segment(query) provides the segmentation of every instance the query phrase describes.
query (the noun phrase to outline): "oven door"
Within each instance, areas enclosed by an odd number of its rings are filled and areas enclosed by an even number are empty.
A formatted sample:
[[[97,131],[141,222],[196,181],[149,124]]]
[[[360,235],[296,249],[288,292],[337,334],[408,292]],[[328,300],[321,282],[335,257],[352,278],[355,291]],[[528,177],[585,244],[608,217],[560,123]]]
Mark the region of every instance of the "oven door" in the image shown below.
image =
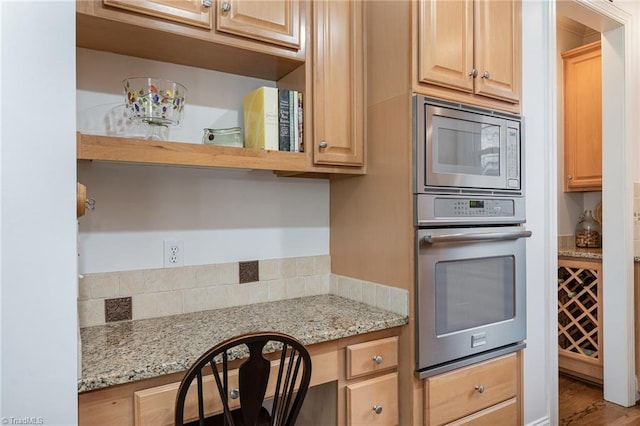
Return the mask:
[[[441,229],[417,229],[417,280],[416,305],[418,326],[417,331],[417,369],[427,378],[429,370],[438,373],[477,361],[478,354],[490,354],[494,351],[522,343],[526,336],[525,238],[532,234],[520,226],[455,228]]]

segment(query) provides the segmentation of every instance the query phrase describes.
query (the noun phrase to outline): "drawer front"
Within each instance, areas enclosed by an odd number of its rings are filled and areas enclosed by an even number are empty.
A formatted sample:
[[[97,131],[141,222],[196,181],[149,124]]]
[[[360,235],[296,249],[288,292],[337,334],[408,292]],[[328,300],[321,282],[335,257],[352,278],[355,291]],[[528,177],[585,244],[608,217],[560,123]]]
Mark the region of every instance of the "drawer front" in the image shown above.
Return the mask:
[[[518,413],[518,407],[517,400],[514,398],[488,408],[472,415],[449,424],[446,426],[517,426],[521,424]]]
[[[351,345],[346,348],[347,365],[346,378],[350,379],[380,371],[396,368],[398,360],[398,336],[386,338],[359,344]]]
[[[425,417],[430,425],[441,425],[466,416],[507,400],[516,396],[518,388],[520,370],[518,365],[519,359],[515,353],[430,378],[425,380]]]
[[[395,372],[355,384],[347,385],[346,390],[347,404],[347,425],[352,426],[361,425],[394,426],[398,424],[398,392],[397,373]]]

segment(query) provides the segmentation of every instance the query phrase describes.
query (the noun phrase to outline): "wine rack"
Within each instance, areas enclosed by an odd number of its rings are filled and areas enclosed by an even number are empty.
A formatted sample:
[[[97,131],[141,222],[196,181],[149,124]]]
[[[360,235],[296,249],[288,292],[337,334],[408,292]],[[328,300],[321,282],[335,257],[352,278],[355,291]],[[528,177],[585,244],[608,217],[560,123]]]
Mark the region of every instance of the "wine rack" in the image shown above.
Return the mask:
[[[601,286],[601,262],[559,258],[558,263],[558,337],[559,365],[560,371],[602,384],[602,359]]]

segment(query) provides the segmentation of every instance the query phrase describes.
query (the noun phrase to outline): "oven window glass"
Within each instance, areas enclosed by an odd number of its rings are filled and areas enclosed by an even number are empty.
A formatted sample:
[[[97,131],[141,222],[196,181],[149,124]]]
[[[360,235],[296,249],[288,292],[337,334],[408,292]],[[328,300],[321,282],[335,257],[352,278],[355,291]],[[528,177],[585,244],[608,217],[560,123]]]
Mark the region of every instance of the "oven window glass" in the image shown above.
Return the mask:
[[[455,120],[444,117],[435,117],[434,122],[434,128],[437,133],[434,137],[435,141],[434,148],[434,171],[438,173],[452,173],[481,176],[500,176],[500,126],[492,124]]]
[[[435,269],[436,325],[436,332],[438,336],[511,319],[515,317],[515,256],[500,256],[438,262]]]

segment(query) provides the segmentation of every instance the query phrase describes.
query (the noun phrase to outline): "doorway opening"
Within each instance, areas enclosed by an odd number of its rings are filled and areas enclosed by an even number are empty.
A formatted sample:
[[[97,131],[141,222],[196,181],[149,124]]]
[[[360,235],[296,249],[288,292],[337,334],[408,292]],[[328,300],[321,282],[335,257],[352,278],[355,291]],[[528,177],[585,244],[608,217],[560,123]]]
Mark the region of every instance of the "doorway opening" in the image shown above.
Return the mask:
[[[581,44],[600,38],[601,42],[602,66],[602,111],[601,116],[602,142],[602,191],[593,190],[569,194],[565,193],[567,175],[564,171],[563,123],[566,117],[558,117],[558,225],[559,255],[563,253],[560,243],[575,241],[575,226],[580,214],[587,210],[598,210],[598,202],[602,201],[602,267],[592,278],[587,275],[586,282],[601,280],[590,296],[599,303],[598,312],[600,319],[594,319],[591,325],[583,325],[580,331],[586,337],[595,326],[598,345],[578,345],[586,356],[598,350],[602,368],[601,377],[604,399],[625,406],[635,405],[633,316],[633,242],[631,238],[633,222],[633,191],[628,184],[631,180],[629,169],[628,139],[635,125],[631,119],[627,88],[625,80],[631,42],[629,26],[631,15],[607,2],[589,2],[582,0],[556,2],[557,43],[556,62],[562,68],[561,52],[574,42]],[[562,111],[562,80],[558,79],[558,112]],[[559,369],[581,370],[573,364],[569,365],[559,357]],[[582,378],[589,380],[598,375],[587,369]],[[567,27],[572,27],[577,33],[567,35]],[[569,268],[586,269],[581,265],[570,265]],[[576,297],[569,289],[567,296]],[[563,266],[559,259],[559,274]]]

